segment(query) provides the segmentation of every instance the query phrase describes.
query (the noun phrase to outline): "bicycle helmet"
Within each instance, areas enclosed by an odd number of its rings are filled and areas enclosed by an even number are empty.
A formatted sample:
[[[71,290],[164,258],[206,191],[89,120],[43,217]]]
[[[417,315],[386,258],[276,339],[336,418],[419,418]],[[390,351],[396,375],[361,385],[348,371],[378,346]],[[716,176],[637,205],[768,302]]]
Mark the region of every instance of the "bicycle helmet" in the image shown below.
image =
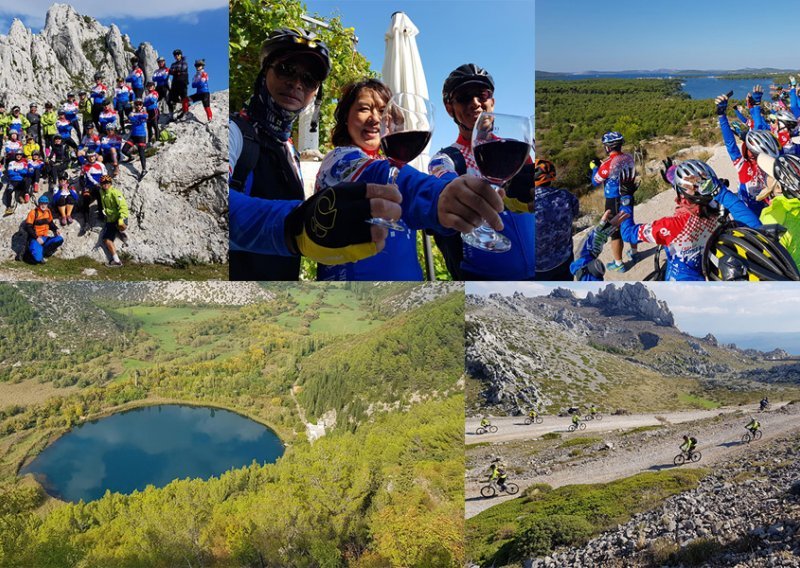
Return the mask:
[[[537,187],[551,183],[556,179],[556,169],[554,165],[551,161],[543,159],[536,159],[534,166],[534,185]]]
[[[34,102],[32,102],[31,104],[30,102],[29,108],[33,109],[34,108],[38,108],[38,104]]]
[[[68,92],[66,96],[68,98],[66,99],[71,99],[75,97],[75,96],[74,92]]]
[[[12,113],[21,111],[20,110],[20,107],[16,105],[11,109],[11,111]]]
[[[798,124],[798,120],[791,111],[784,109],[780,109],[775,112],[775,120],[780,124],[790,130],[794,130]]]
[[[132,56],[130,60],[131,64],[135,65],[136,64],[140,61],[139,60],[138,56]]]
[[[314,55],[319,64],[319,78],[321,82],[329,75],[331,67],[328,46],[318,38],[314,32],[309,32],[300,28],[295,29],[281,28],[273,31],[263,43],[260,54],[260,62],[263,69],[273,61],[277,56],[287,53],[302,53]]]
[[[196,68],[200,66],[206,67],[205,66],[205,60],[203,59],[197,59],[194,64],[194,65]]]
[[[710,203],[721,188],[722,184],[713,169],[707,163],[697,160],[688,160],[678,165],[675,170],[673,181],[673,186],[679,196],[684,198],[693,203],[704,205]],[[693,190],[690,194],[689,190]]]
[[[160,56],[160,57],[157,58],[157,63],[159,63],[166,62],[165,58]]]
[[[619,132],[615,131],[611,131],[604,134],[602,138],[602,142],[603,146],[612,149],[616,149],[621,148],[625,140],[623,135]]]
[[[49,204],[50,200],[49,199],[46,195],[41,195],[43,196],[40,196],[37,203],[40,205],[45,204]]]
[[[777,240],[779,234],[786,231],[780,226],[766,226],[768,232],[774,233],[772,239],[758,230],[746,227],[739,227],[723,224],[711,235],[706,244],[703,256],[703,272],[708,280],[790,281],[800,281],[800,272],[790,254]],[[779,227],[782,231],[773,231]]]
[[[101,80],[103,77],[102,73],[98,72],[94,74],[94,81]]]
[[[101,185],[104,184],[109,183],[109,184],[113,183],[113,178],[109,175],[102,175],[100,178],[99,182]]]
[[[744,141],[746,135],[750,128],[744,123],[740,121],[734,121],[730,124],[731,128],[737,136],[739,138]]]
[[[775,160],[774,169],[774,177],[780,185],[783,192],[787,197],[796,199],[800,198],[800,157],[793,155],[784,155],[779,157]]]
[[[755,156],[763,153],[774,158],[778,157],[780,150],[777,141],[770,131],[766,130],[749,130],[745,136],[745,143],[750,153]]]
[[[181,49],[176,49],[172,52],[173,54],[173,56],[183,55],[183,53]]]
[[[96,151],[92,150],[88,150],[85,155],[87,159],[91,157],[97,157],[97,155]]]
[[[461,65],[449,74],[444,83],[442,92],[443,102],[448,103],[456,90],[467,85],[472,84],[482,85],[490,90],[494,91],[495,86],[492,76],[484,69],[473,63]]]

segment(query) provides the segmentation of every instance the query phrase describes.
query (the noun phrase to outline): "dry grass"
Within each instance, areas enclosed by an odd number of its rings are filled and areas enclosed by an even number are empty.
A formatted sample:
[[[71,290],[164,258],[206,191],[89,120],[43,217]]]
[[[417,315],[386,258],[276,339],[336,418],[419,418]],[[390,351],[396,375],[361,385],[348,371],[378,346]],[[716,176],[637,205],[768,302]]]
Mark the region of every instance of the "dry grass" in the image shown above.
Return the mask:
[[[54,387],[52,383],[39,383],[32,379],[13,384],[6,382],[0,382],[0,401],[2,401],[2,407],[16,405],[24,406],[41,403],[54,396],[62,397],[71,394],[80,389],[76,386],[61,388]]]

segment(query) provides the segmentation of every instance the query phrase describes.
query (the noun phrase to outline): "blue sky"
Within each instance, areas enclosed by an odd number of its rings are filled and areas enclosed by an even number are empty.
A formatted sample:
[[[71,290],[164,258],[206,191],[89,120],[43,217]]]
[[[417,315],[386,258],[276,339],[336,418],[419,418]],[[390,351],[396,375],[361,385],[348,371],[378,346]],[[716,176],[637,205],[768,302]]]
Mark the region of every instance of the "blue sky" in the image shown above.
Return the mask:
[[[670,0],[664,3],[638,0],[617,0],[607,3],[590,0],[536,0],[536,70],[578,72],[587,70],[672,69],[735,69],[749,67],[774,67],[792,69],[800,64],[791,43],[796,34],[796,3],[785,4],[786,10],[767,8],[768,4],[739,0]]]
[[[703,336],[708,333],[719,335],[734,333],[785,332],[787,336],[787,344],[796,343],[790,336],[796,337],[800,330],[800,299],[797,283],[713,283],[709,282],[691,283],[670,282],[666,283],[644,282],[660,299],[666,301],[675,318],[678,328],[695,336]],[[507,283],[466,283],[466,293],[485,295],[496,292],[508,295],[518,291],[529,297],[549,294],[551,290],[559,286],[574,290],[578,296],[585,296],[588,291],[596,291],[609,284],[601,282],[561,283],[551,285],[543,283],[511,282]]]
[[[94,17],[104,25],[116,24],[124,34],[128,33],[134,46],[148,40],[170,65],[173,59],[171,54],[174,48],[181,47],[191,66],[196,58],[205,58],[212,91],[228,88],[228,0],[136,0],[132,2],[111,2],[107,0],[72,0],[68,2],[80,14]],[[38,33],[44,24],[47,9],[53,3],[48,0],[25,0],[18,2],[3,2],[0,6],[0,34],[6,35],[13,18],[20,18],[26,26]]]
[[[407,14],[420,31],[417,42],[426,76],[429,94],[435,109],[435,128],[431,145],[432,152],[455,141],[458,134],[457,126],[447,114],[441,100],[441,87],[447,75],[460,64],[473,62],[487,69],[495,80],[496,112],[530,116],[533,112],[534,48],[533,44],[534,8],[532,0],[509,0],[487,1],[464,0],[305,0],[310,14],[316,13],[324,17],[340,15],[345,27],[354,27],[359,40],[358,49],[371,63],[373,70],[380,72],[383,64],[385,44],[384,35],[391,22],[391,15],[398,10]]]

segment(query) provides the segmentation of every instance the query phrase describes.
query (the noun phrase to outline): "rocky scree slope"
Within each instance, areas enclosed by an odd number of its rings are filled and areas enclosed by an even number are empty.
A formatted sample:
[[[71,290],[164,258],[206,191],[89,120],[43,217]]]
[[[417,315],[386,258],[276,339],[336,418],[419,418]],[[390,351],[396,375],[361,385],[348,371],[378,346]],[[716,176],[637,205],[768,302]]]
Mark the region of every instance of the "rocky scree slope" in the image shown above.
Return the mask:
[[[129,244],[119,247],[124,256],[138,263],[226,262],[228,247],[227,205],[227,130],[228,90],[212,93],[211,102],[214,119],[208,123],[201,105],[196,102],[184,119],[166,127],[178,137],[174,143],[155,143],[155,154],[147,159],[148,175],[138,181],[140,166],[138,157],[129,164],[121,164],[115,186],[122,191],[130,207]],[[68,90],[91,85],[94,72],[99,70],[107,77],[126,76],[132,51],[129,40],[113,25],[108,29],[91,18],[79,15],[71,6],[57,4],[50,7],[42,34],[33,34],[15,19],[8,36],[0,36],[0,99],[26,106],[28,102],[50,100],[58,104]],[[88,225],[77,211],[72,215],[77,222],[61,229],[66,242],[56,255],[67,258],[87,256],[102,262],[107,260],[99,238],[102,227],[92,206]],[[0,261],[14,258],[24,249],[26,238],[20,227],[33,205],[19,205],[12,216],[0,220]],[[156,51],[145,42],[137,50],[148,77],[155,67]],[[48,189],[47,184],[40,184],[39,196]]]
[[[721,346],[714,337],[696,338],[682,332],[674,326],[674,318],[667,305],[641,283],[618,286],[611,285],[580,300],[568,289],[556,289],[547,296],[530,298],[518,293],[513,295],[467,296],[466,337],[466,368],[469,375],[480,382],[480,402],[467,407],[469,413],[480,412],[488,407],[493,411],[512,414],[525,411],[533,405],[566,404],[598,399],[612,384],[646,374],[653,377],[692,377],[705,382],[723,381],[729,388],[746,388],[748,381],[757,381],[760,375],[750,373],[755,369],[776,368],[779,376],[791,376],[790,371],[782,372],[787,363],[753,350],[743,351],[730,346]]]
[[[737,457],[715,467],[714,472],[702,480],[698,488],[669,498],[658,508],[635,516],[627,523],[592,540],[583,547],[574,548],[545,557],[525,560],[525,567],[548,568],[562,566],[682,566],[680,551],[695,549],[695,554],[703,553],[702,566],[727,567],[800,567],[800,438],[796,435],[773,441],[746,455]]]

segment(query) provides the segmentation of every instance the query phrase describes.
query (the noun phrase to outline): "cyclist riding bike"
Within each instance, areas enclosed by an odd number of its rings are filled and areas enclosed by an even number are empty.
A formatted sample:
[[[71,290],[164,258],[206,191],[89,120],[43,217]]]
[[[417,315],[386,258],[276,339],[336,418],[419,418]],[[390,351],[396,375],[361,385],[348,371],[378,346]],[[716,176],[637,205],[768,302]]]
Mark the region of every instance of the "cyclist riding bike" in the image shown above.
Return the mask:
[[[598,411],[595,405],[593,403],[590,408],[590,413],[592,417],[595,417],[598,412]]]
[[[487,418],[483,418],[482,420],[481,418],[480,426],[484,428],[491,425],[491,423],[489,419]]]
[[[690,456],[692,452],[696,447],[698,443],[697,439],[694,437],[690,437],[684,434],[683,438],[683,442],[680,446],[680,451],[689,456]]]
[[[764,397],[760,402],[760,410],[763,411],[767,409],[770,403],[768,397]]]
[[[537,413],[536,409],[530,409],[528,413],[528,416],[533,419],[535,419],[538,415],[538,411]]]
[[[505,469],[505,464],[501,463],[492,463],[490,466],[490,476],[487,482],[496,482],[498,486],[501,490],[505,491],[508,475]]]
[[[580,421],[578,416],[577,414],[573,414],[572,417],[572,424],[576,426],[578,425]]]
[[[760,422],[753,417],[751,415],[750,420],[750,422],[744,427],[747,429],[753,434],[755,435],[755,434],[760,428],[761,427]]]

